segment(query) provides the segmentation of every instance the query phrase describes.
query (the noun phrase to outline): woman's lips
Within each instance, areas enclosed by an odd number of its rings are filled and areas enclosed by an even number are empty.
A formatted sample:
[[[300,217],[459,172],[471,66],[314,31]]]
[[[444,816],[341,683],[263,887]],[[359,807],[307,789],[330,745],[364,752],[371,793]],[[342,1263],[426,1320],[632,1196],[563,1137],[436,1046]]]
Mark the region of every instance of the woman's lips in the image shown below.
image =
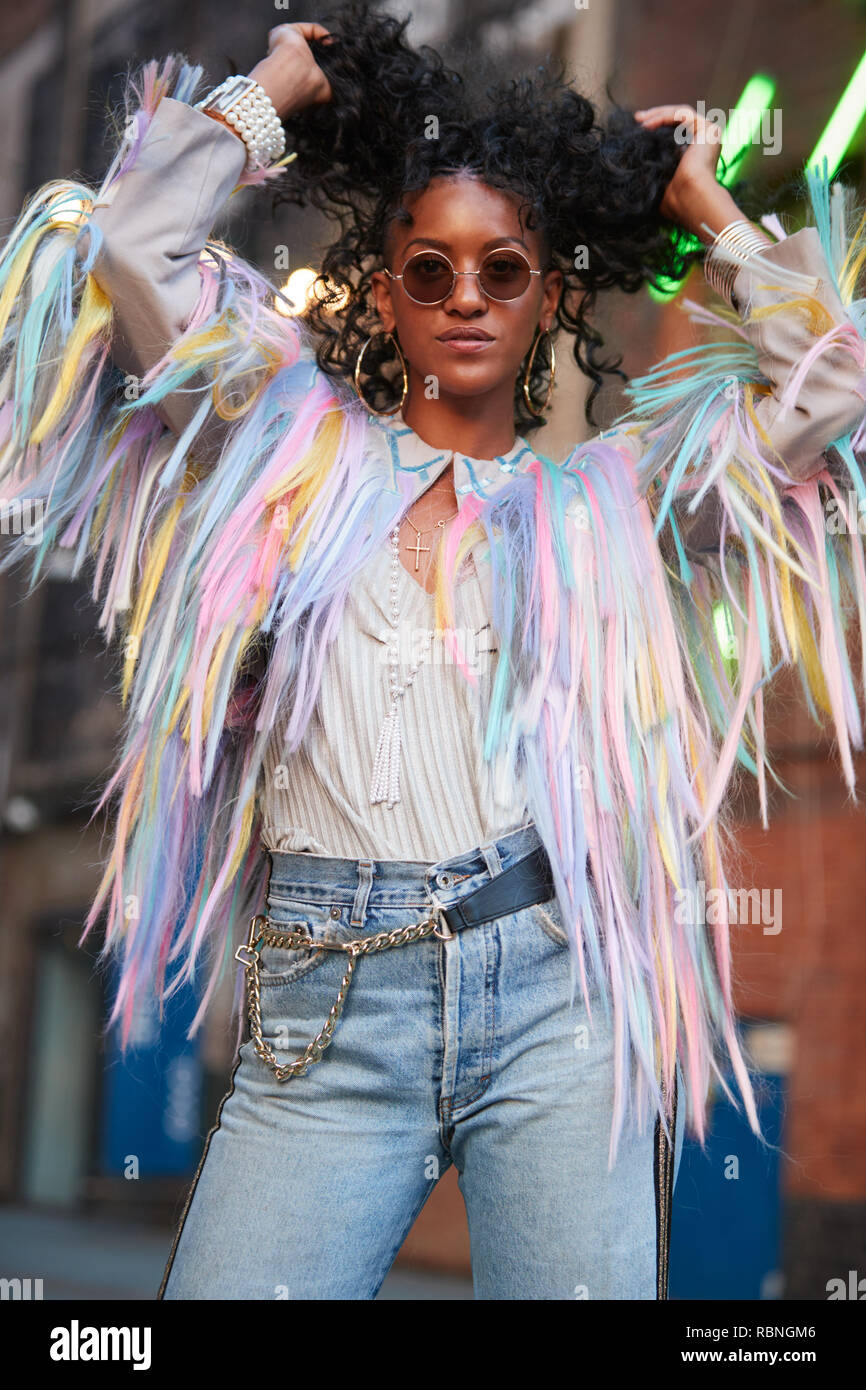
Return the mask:
[[[437,339],[445,347],[460,354],[468,354],[477,353],[492,346],[496,341],[491,337],[486,338],[470,337],[459,337],[445,338],[441,337]]]

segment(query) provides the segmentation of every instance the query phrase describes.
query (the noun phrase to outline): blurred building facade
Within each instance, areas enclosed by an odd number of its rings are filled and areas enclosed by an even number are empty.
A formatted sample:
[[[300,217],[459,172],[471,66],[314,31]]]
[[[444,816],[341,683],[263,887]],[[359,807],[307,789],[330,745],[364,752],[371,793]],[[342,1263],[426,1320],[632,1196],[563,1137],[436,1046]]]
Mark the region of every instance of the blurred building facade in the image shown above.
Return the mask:
[[[177,1171],[157,1157],[133,1186],[120,1167],[130,1110],[117,1084],[117,1060],[101,1034],[105,985],[93,967],[97,941],[78,947],[81,925],[100,878],[102,825],[87,818],[111,765],[120,723],[116,657],[100,640],[88,573],[73,579],[58,558],[45,585],[28,597],[19,576],[0,575],[0,1029],[0,1199],[49,1205],[156,1212],[171,1221],[225,1087],[234,1049],[227,986],[189,1067],[176,1037],[165,1074],[148,1078],[157,1115],[174,1114],[173,1151],[184,1156]],[[775,1052],[767,1070],[786,1079],[779,1185],[783,1232],[778,1281],[763,1296],[823,1298],[827,1279],[866,1269],[866,1094],[855,1083],[862,1054],[866,960],[859,919],[866,892],[863,813],[848,804],[832,751],[816,733],[793,686],[782,686],[770,705],[771,747],[793,799],[773,795],[771,830],[762,832],[748,785],[738,795],[743,860],[738,883],[783,891],[784,925],[776,936],[746,926],[734,937],[738,1008]],[[462,64],[487,54],[506,72],[556,52],[585,92],[603,104],[608,81],[615,98],[636,108],[675,100],[731,108],[753,72],[769,70],[777,80],[785,134],[778,156],[752,152],[743,171],[757,192],[744,211],[758,215],[762,188],[797,213],[787,184],[811,149],[866,44],[865,5],[847,0],[738,0],[722,12],[684,15],[674,0],[535,0],[415,0],[412,33]],[[265,51],[267,29],[276,23],[321,17],[323,8],[299,1],[290,10],[226,0],[177,8],[162,0],[143,9],[108,0],[35,0],[27,7],[4,6],[0,22],[0,237],[11,225],[26,195],[47,179],[77,173],[97,183],[107,165],[106,115],[128,63],[180,50],[218,82],[228,71],[247,71]],[[699,335],[677,306],[660,306],[645,295],[610,297],[600,308],[599,325],[631,376]],[[315,216],[281,209],[272,220],[266,194],[247,192],[220,224],[221,232],[267,271],[276,245],[289,244],[297,264],[313,263],[325,232]],[[465,1217],[453,1169],[436,1189],[404,1247],[403,1260],[455,1271],[468,1267]],[[583,417],[584,384],[563,343],[556,410],[538,445],[556,458],[590,431]],[[862,144],[858,139],[845,165],[845,179],[862,187]],[[599,424],[606,424],[623,402],[613,386],[603,392]],[[687,293],[702,297],[701,277],[693,275]],[[109,1161],[118,1126],[121,1160]]]

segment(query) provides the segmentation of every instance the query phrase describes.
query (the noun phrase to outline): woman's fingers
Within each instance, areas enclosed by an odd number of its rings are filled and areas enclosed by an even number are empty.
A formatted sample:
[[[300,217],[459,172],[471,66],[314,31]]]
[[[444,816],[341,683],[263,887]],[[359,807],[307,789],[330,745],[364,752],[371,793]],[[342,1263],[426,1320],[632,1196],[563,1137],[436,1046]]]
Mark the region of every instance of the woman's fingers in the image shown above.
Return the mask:
[[[708,120],[697,112],[695,108],[685,104],[669,104],[646,109],[639,109],[634,112],[635,118],[643,128],[655,128],[661,125],[670,123],[685,124],[691,131],[693,135],[703,142],[715,143],[721,139],[722,132],[720,126],[715,122]]]
[[[663,119],[683,119],[689,116],[697,116],[696,109],[685,104],[669,104],[634,111],[635,116],[654,120]]]
[[[288,40],[292,35],[297,34],[308,42],[313,40],[331,37],[330,32],[323,25],[313,22],[301,22],[292,24],[283,24],[272,27],[268,33],[268,50],[270,51],[275,43]]]
[[[299,23],[295,26],[308,41],[312,39],[320,39],[326,37],[331,37],[330,32],[320,24],[311,22],[309,23]]]

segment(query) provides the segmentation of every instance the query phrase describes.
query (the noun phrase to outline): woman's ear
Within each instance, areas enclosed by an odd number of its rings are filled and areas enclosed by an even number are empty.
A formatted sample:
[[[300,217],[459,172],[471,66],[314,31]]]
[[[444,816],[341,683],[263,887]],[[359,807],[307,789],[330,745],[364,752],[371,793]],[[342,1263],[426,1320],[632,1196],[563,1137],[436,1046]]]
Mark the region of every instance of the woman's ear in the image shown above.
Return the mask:
[[[564,284],[564,279],[561,271],[555,269],[548,272],[545,278],[541,311],[539,317],[540,326],[543,326],[543,331],[549,331],[555,319],[556,312],[561,296]]]
[[[385,333],[393,332],[396,324],[391,295],[391,281],[383,271],[375,271],[371,277],[371,285],[376,311]]]

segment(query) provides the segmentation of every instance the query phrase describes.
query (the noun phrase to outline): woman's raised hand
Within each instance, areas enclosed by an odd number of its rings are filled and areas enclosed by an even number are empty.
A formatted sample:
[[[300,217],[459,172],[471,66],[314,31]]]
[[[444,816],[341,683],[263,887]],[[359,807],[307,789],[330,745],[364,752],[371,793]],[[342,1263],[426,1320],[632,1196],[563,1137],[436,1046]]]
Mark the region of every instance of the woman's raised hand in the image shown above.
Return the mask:
[[[675,139],[685,147],[675,172],[666,189],[660,204],[661,215],[676,222],[705,242],[713,241],[713,233],[707,231],[707,226],[718,232],[731,221],[745,219],[729,192],[717,179],[716,172],[723,136],[722,128],[691,107],[683,104],[659,106],[634,112],[635,118],[643,129],[653,129],[663,125],[676,125]]]
[[[310,22],[278,25],[268,31],[268,54],[247,74],[263,87],[275,107],[278,116],[282,121],[312,105],[326,103],[332,99],[332,90],[324,73],[317,63],[309,46],[311,40],[331,38],[329,31],[319,24]]]

